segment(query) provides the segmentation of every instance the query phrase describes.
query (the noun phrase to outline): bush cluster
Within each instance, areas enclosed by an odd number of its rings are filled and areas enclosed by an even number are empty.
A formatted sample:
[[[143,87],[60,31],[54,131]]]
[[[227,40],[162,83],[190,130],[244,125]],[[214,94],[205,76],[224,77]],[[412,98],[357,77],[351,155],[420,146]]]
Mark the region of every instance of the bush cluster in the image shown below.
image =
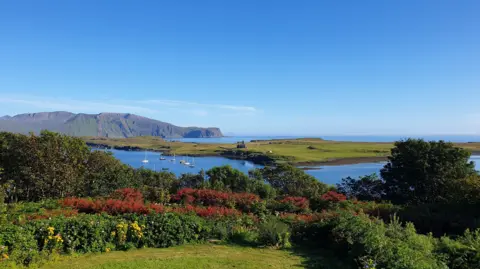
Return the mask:
[[[241,215],[241,212],[235,209],[231,208],[212,206],[205,207],[199,206],[187,205],[180,207],[169,207],[157,204],[146,204],[141,201],[106,199],[99,199],[95,200],[83,198],[76,198],[66,198],[62,200],[62,206],[75,209],[82,213],[106,213],[110,215],[120,215],[133,213],[136,214],[148,214],[172,212],[187,214],[195,214],[202,217],[209,218],[232,217],[237,217]]]
[[[237,208],[245,212],[251,211],[252,206],[260,201],[260,197],[257,195],[249,193],[230,193],[207,189],[198,189],[184,188],[179,190],[176,194],[172,196],[172,201],[175,202],[187,204],[194,204],[206,206],[221,206],[233,208]]]
[[[480,230],[473,232],[468,231],[461,237],[454,239],[447,237],[435,238],[431,235],[422,235],[417,233],[412,223],[403,224],[395,216],[388,223],[364,214],[352,214],[348,212],[339,212],[331,218],[326,218],[308,223],[297,223],[293,225],[293,242],[302,245],[333,249],[340,259],[349,260],[354,268],[422,269],[467,269],[480,268],[479,250],[480,244]]]
[[[70,253],[107,252],[115,249],[120,250],[142,247],[167,247],[192,242],[202,241],[210,237],[211,225],[201,218],[190,215],[182,215],[171,213],[141,216],[131,215],[119,217],[104,215],[81,215],[70,218],[59,217],[48,220],[33,221],[21,226],[11,224],[0,226],[0,255],[9,256],[7,261],[26,265],[57,253]]]

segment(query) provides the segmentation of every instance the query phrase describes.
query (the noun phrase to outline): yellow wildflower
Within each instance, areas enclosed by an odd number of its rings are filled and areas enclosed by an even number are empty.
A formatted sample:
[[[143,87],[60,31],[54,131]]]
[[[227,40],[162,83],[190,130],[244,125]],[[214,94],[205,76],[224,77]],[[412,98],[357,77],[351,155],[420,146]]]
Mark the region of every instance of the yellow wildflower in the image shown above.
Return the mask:
[[[8,254],[4,253],[3,255],[2,253],[2,259],[6,259],[4,260],[8,259],[9,259],[9,258]]]
[[[137,236],[135,237],[142,238],[143,236],[142,230],[141,228],[136,221],[130,225],[133,230],[134,234]]]
[[[55,239],[58,243],[63,243],[63,240],[60,234],[58,234],[54,237]]]
[[[111,249],[107,247],[105,250],[105,252],[110,252],[111,250]]]

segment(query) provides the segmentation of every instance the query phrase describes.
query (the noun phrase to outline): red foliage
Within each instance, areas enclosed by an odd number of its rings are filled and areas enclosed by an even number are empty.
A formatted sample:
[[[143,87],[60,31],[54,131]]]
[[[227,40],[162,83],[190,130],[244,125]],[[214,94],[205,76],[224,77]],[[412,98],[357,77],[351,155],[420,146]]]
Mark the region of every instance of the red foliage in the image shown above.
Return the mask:
[[[94,201],[80,198],[66,198],[61,201],[62,206],[74,208],[83,213],[99,213],[103,212],[114,215],[129,213],[143,214],[173,212],[183,214],[188,214],[192,213],[205,218],[232,217],[236,217],[241,216],[241,212],[235,209],[214,206],[202,207],[190,205],[187,205],[183,207],[169,208],[156,204],[152,204],[146,205],[142,202],[136,201],[125,201],[112,199],[104,200],[98,200]]]
[[[150,204],[149,206],[149,210],[150,209],[156,213],[164,213],[165,211],[165,209],[163,205],[157,204]]]
[[[289,220],[307,222],[313,222],[314,220],[314,215],[310,214],[304,214],[286,213],[281,213],[279,216],[280,218]]]
[[[26,215],[26,220],[33,220],[48,219],[54,217],[61,216],[68,217],[72,217],[78,215],[78,211],[74,209],[55,209],[53,210],[48,210],[43,213],[37,213]]]
[[[343,201],[347,200],[346,196],[342,194],[338,193],[334,191],[329,191],[321,196],[321,199],[326,201],[337,202]]]
[[[127,213],[148,214],[151,208],[146,206],[143,201],[123,200],[107,199],[109,200],[97,200],[93,201],[88,199],[77,198],[71,197],[73,198],[66,198],[61,201],[62,207],[69,207],[77,209],[82,213],[96,213],[105,212],[109,214],[114,215]],[[152,210],[157,211],[159,208],[152,208]]]
[[[171,212],[187,214],[188,213],[194,213],[199,216],[206,218],[231,217],[237,217],[241,216],[241,212],[235,209],[231,209],[229,208],[212,206],[206,207],[199,207],[191,205],[187,205],[184,207],[173,208],[170,210]]]
[[[176,194],[172,196],[172,201],[177,202],[182,202],[187,205],[194,204],[202,205],[207,206],[230,206],[234,205],[239,208],[246,211],[256,202],[260,202],[260,197],[257,195],[249,193],[231,193],[223,192],[207,189],[197,189],[185,188],[179,190]]]
[[[141,192],[139,190],[131,188],[122,188],[124,189],[119,189],[115,191],[115,192],[111,194],[110,198],[118,200],[127,201],[143,202],[143,196]]]
[[[280,218],[298,222],[298,221],[310,223],[308,222],[311,222],[323,221],[328,220],[334,218],[338,216],[338,212],[332,211],[328,211],[324,210],[320,213],[308,214],[284,213],[281,213],[279,216]]]
[[[307,209],[309,206],[309,201],[307,198],[303,197],[299,197],[287,196],[288,197],[284,197],[282,200],[278,201],[283,204],[291,204],[298,208],[303,209]]]

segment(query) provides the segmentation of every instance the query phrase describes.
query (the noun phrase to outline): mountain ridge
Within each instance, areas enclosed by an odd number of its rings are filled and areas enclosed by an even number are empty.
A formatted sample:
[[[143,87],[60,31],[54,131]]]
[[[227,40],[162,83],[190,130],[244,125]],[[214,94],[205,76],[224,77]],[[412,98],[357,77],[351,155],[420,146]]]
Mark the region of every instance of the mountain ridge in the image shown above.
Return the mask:
[[[44,129],[74,136],[94,136],[101,137],[122,138],[138,136],[156,136],[166,138],[191,138],[214,137],[222,137],[223,135],[220,129],[216,127],[181,127],[165,122],[130,113],[126,113],[104,112],[96,114],[78,113],[73,113],[64,111],[25,113],[12,116],[6,115],[0,118],[0,131],[5,131],[19,133],[27,133],[32,132],[37,134]]]

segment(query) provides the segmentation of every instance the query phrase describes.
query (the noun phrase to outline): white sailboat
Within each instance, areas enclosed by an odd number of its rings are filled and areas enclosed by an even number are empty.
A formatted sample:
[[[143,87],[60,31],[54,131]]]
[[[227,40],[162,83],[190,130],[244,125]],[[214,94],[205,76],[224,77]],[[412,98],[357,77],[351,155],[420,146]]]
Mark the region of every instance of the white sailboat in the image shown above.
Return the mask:
[[[192,168],[196,166],[195,165],[194,157],[192,157],[192,163],[188,166]]]
[[[172,162],[175,162],[176,158],[175,160],[175,152],[173,155],[173,159],[169,160]]]
[[[188,162],[188,156],[187,154],[186,161],[184,162],[184,166],[185,165],[189,166],[190,164],[190,162]]]
[[[147,164],[149,162],[147,158],[147,151],[145,151],[145,157],[143,161],[142,159],[142,163]]]
[[[160,156],[159,160],[166,160],[166,158],[162,156],[164,155],[160,154]]]

